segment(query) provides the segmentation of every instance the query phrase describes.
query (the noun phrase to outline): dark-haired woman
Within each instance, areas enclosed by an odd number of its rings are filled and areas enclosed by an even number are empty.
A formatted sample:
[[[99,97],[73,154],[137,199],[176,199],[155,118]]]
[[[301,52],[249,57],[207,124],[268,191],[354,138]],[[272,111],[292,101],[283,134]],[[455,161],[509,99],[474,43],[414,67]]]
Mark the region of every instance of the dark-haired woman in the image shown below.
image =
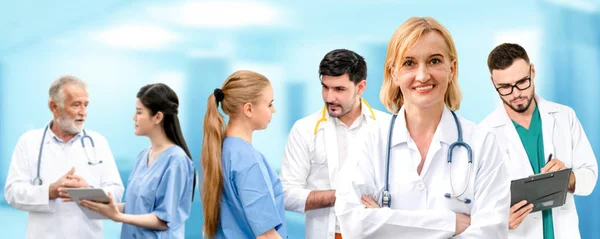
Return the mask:
[[[195,172],[189,151],[181,132],[180,124],[178,118],[178,98],[174,91],[164,84],[151,84],[141,88],[137,95],[136,112],[133,118],[135,122],[135,135],[140,136],[147,136],[151,142],[151,146],[140,153],[130,176],[123,204],[117,204],[111,200],[109,204],[102,204],[84,200],[80,201],[82,205],[107,217],[116,222],[122,222],[121,238],[184,238],[185,222],[189,217],[195,180]]]

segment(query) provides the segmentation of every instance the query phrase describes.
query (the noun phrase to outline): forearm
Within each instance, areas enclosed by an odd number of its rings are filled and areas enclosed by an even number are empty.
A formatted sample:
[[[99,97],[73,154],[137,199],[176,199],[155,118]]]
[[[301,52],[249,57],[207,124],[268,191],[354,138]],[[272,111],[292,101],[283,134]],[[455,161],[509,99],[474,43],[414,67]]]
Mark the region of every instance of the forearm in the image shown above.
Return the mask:
[[[575,189],[575,184],[576,180],[575,175],[572,171],[570,174],[568,186],[568,190],[570,193],[574,193]]]
[[[58,190],[59,186],[54,183],[53,183],[48,186],[48,198],[51,200],[57,199],[59,197],[59,193]]]
[[[496,183],[484,186],[489,189],[475,197],[471,211],[471,225],[462,233],[457,237],[462,239],[481,238],[499,239],[507,237],[509,220],[510,204],[509,183]],[[499,176],[498,179],[507,182],[508,178],[505,176]]]
[[[582,196],[586,196],[592,193],[597,181],[597,172],[594,167],[594,169],[586,167],[581,167],[583,168],[573,169],[571,176],[572,180],[569,180],[569,191],[575,195]]]
[[[275,229],[272,229],[258,236],[257,239],[281,239],[281,236],[277,233]]]
[[[120,214],[116,221],[129,224],[134,226],[139,227],[155,230],[167,230],[168,228],[167,223],[159,219],[155,214],[150,213],[148,214],[135,215],[133,214]],[[119,210],[121,210],[123,206],[119,205]]]
[[[38,185],[28,174],[28,168],[25,162],[25,156],[18,156],[24,152],[16,149],[12,159],[6,180],[6,184],[4,190],[4,197],[7,203],[16,208],[21,210],[37,212],[52,212],[54,209],[55,200],[51,200],[57,197],[56,192],[50,195],[51,190],[49,184]]]
[[[361,195],[368,195],[372,197],[376,195],[380,194],[381,190],[376,190],[360,184],[354,184],[350,189],[346,190],[343,186],[338,188],[335,206],[335,210],[339,223],[342,235],[349,238],[397,238],[399,234],[409,234],[416,238],[450,238],[456,232],[456,213],[444,208],[430,209],[418,209],[406,210],[385,208],[366,208],[362,201]]]
[[[508,234],[508,211],[507,207],[498,207],[498,209],[489,210],[478,212],[475,214],[471,215],[471,225],[462,233],[455,238],[466,239],[487,238],[492,239],[498,239],[507,238]]]
[[[336,199],[335,194],[335,190],[329,190],[319,191],[315,190],[310,192],[307,198],[305,206],[305,211],[315,209],[330,207],[334,206]]]
[[[28,183],[16,182],[7,185],[5,189],[5,198],[8,204],[18,209],[27,211],[38,212],[52,212],[54,208],[55,199],[51,199],[49,185],[45,185],[35,186]]]
[[[571,140],[573,145],[572,152],[572,160],[573,186],[569,185],[569,189],[574,195],[583,196],[590,195],[593,191],[597,182],[598,172],[598,164],[590,143],[579,121],[576,116],[574,111],[570,110],[571,120],[571,135],[573,136]]]
[[[299,185],[290,183],[285,180],[287,179],[282,177],[283,192],[284,198],[284,206],[286,211],[292,211],[304,214],[306,210],[305,204],[309,194],[310,194],[311,190],[305,189],[303,185]]]
[[[399,234],[410,234],[417,238],[449,238],[455,233],[456,219],[456,213],[446,209],[397,210],[393,210],[389,208],[381,208],[375,209],[365,208],[361,205],[355,205],[354,208],[348,210],[338,215],[341,230],[343,235],[352,238],[397,238]],[[345,205],[339,208],[345,208],[351,205]],[[336,213],[338,210],[338,205],[336,205]]]

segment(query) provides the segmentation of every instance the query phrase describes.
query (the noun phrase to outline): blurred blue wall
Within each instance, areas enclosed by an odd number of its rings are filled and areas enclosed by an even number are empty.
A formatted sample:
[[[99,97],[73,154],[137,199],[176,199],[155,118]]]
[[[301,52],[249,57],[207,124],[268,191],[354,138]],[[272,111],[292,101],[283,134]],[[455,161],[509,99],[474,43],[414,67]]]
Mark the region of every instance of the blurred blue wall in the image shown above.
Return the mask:
[[[385,110],[379,100],[387,42],[397,27],[410,16],[433,16],[450,30],[456,43],[459,57],[459,81],[465,96],[459,114],[475,122],[480,122],[500,101],[490,83],[486,62],[489,51],[502,42],[508,41],[522,44],[527,50],[538,71],[536,91],[545,98],[574,108],[597,155],[600,151],[600,125],[596,123],[600,116],[600,97],[595,91],[600,88],[600,3],[589,0],[565,1],[557,0],[517,1],[407,1],[399,2],[383,0],[363,1],[183,1],[75,1],[45,2],[0,0],[0,100],[0,185],[3,189],[13,149],[19,136],[28,130],[42,127],[52,118],[47,106],[47,91],[50,84],[59,75],[72,74],[83,78],[89,85],[90,103],[87,127],[101,133],[108,139],[125,183],[138,152],[149,145],[148,139],[132,135],[135,95],[142,85],[161,81],[173,87],[180,97],[180,117],[188,145],[198,166],[202,136],[202,123],[207,97],[233,70],[250,69],[266,75],[274,84],[276,112],[268,130],[255,133],[255,146],[263,152],[275,169],[279,170],[288,131],[296,120],[321,109],[322,103],[317,65],[325,53],[336,48],[349,48],[364,56],[368,65],[368,86],[364,96],[374,108]],[[600,219],[599,192],[595,192],[589,197],[576,197],[582,238],[600,238]],[[0,197],[0,219],[12,219],[0,227],[11,238],[23,238],[27,213],[6,206],[3,193]],[[200,201],[195,200],[186,232],[188,237],[199,238],[202,221]],[[290,238],[304,238],[303,215],[287,212]],[[121,225],[105,222],[107,238],[118,237]]]
[[[544,9],[547,13],[544,17],[544,27],[547,33],[546,41],[544,46],[546,57],[543,63],[548,65],[550,70],[548,74],[550,77],[552,86],[549,90],[553,100],[572,107],[575,111],[583,126],[586,134],[591,143],[597,159],[600,155],[600,125],[598,121],[600,117],[600,97],[597,91],[600,87],[600,27],[600,15],[597,11],[593,12],[561,7],[550,5],[543,5]],[[600,230],[598,226],[600,222],[600,193],[596,189],[590,197],[576,197],[577,210],[579,215],[582,238],[600,238]]]

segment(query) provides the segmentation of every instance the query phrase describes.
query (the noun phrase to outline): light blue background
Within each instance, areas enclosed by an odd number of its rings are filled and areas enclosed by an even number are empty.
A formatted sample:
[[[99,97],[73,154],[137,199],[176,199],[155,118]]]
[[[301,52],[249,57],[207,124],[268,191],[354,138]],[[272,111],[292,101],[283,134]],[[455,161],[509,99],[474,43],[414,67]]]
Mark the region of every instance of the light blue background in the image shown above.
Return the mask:
[[[140,87],[147,83],[164,82],[173,87],[180,97],[180,117],[185,136],[197,166],[199,158],[202,134],[202,122],[207,97],[232,71],[248,68],[266,75],[274,86],[277,111],[268,130],[255,133],[255,146],[262,151],[275,169],[279,170],[287,135],[294,121],[321,108],[322,102],[317,72],[319,61],[328,51],[338,48],[349,48],[364,56],[368,65],[368,87],[364,96],[374,108],[384,109],[378,99],[387,42],[397,27],[410,16],[434,16],[451,31],[457,46],[459,58],[459,80],[464,96],[459,114],[478,123],[500,102],[490,83],[486,62],[489,51],[498,44],[506,41],[520,43],[527,49],[538,72],[536,82],[537,92],[547,99],[571,106],[577,112],[596,154],[600,152],[600,112],[598,91],[600,84],[600,3],[592,0],[480,1],[396,1],[382,0],[360,1],[185,1],[120,1],[114,0],[92,1],[12,1],[0,0],[0,185],[3,189],[13,149],[19,136],[28,130],[42,127],[52,118],[47,106],[48,89],[51,82],[60,75],[69,73],[80,77],[89,84],[90,101],[87,128],[100,132],[108,139],[123,179],[128,177],[136,156],[149,143],[146,138],[134,136],[132,116],[135,110],[135,96]],[[600,238],[600,219],[599,192],[576,198],[582,238]],[[26,213],[7,206],[3,193],[0,199],[0,230],[5,238],[23,238],[25,233]],[[187,237],[200,238],[202,221],[200,201],[196,199],[186,232]],[[303,215],[287,212],[289,238],[304,238]],[[120,224],[106,222],[105,238],[118,238]]]

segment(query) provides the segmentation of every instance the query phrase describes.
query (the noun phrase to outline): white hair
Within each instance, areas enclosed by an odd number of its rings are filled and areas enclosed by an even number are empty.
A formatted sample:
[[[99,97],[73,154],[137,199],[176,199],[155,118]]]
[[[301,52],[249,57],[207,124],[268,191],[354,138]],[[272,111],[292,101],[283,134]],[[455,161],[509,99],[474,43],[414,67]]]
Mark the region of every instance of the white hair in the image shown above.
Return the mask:
[[[65,99],[64,88],[65,85],[69,85],[71,84],[83,87],[85,90],[88,86],[80,79],[74,76],[70,75],[64,75],[55,80],[51,85],[49,91],[49,97],[48,101],[54,101],[58,105],[60,109],[64,109],[64,103]]]

